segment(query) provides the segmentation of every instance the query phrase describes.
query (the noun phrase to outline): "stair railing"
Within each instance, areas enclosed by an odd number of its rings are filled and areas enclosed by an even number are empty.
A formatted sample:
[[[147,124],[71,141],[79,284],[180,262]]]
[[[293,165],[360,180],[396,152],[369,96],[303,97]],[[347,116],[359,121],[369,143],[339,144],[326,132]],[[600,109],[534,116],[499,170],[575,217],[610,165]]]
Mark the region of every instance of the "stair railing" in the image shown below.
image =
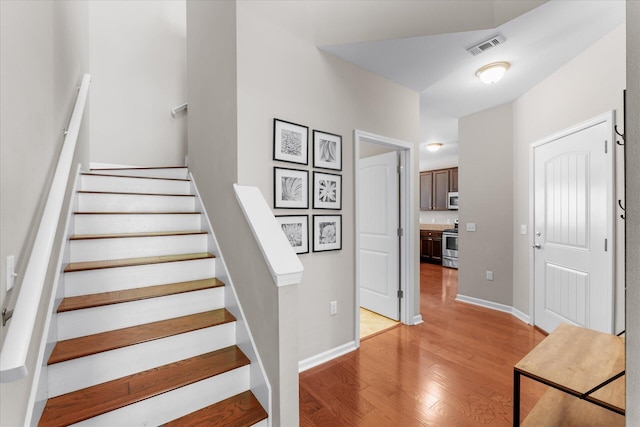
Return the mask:
[[[296,255],[260,191],[257,187],[234,185],[236,197],[262,253],[277,287],[297,284],[301,282],[304,268],[297,255]]]
[[[28,373],[26,366],[29,346],[34,329],[39,303],[44,286],[48,267],[64,200],[68,179],[71,169],[91,79],[90,74],[84,74],[65,136],[62,148],[30,256],[22,279],[14,310],[3,310],[3,322],[11,318],[4,343],[0,355],[0,382],[11,382],[26,377]]]

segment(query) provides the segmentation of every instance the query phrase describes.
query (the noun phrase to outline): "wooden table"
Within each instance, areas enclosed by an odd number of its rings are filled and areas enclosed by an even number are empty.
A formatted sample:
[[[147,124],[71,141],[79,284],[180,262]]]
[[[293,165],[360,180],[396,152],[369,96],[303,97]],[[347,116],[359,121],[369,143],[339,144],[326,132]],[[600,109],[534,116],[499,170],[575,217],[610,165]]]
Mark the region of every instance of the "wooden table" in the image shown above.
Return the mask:
[[[624,425],[625,403],[625,349],[624,338],[571,325],[562,324],[514,366],[514,410],[513,426],[520,426],[520,380],[521,374],[552,387],[542,398],[527,417],[523,424],[533,426],[574,425],[579,426]]]

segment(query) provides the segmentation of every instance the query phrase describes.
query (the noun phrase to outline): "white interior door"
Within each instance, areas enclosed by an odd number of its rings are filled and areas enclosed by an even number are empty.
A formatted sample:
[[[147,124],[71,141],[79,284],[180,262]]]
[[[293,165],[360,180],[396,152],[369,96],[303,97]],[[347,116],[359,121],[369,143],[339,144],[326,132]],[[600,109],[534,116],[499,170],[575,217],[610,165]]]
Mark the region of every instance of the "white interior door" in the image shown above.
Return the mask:
[[[399,196],[398,155],[396,151],[359,160],[359,235],[360,239],[359,260],[359,274],[360,306],[395,320],[399,320],[399,302],[398,298],[399,282],[399,239],[398,235],[399,221]]]
[[[611,231],[612,215],[611,205],[613,186],[612,138],[607,136],[610,123],[600,122],[550,140],[534,147],[534,283],[534,323],[544,330],[551,333],[560,323],[569,323],[609,333],[613,332],[613,235]]]

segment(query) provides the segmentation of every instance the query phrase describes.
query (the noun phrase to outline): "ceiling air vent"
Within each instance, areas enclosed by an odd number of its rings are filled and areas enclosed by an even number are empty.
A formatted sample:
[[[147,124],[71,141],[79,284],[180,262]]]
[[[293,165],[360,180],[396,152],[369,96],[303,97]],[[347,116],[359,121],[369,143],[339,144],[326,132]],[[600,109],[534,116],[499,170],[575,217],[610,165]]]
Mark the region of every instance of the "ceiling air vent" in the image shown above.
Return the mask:
[[[498,33],[498,34],[467,49],[468,52],[475,56],[487,50],[505,42],[506,38],[502,34]]]

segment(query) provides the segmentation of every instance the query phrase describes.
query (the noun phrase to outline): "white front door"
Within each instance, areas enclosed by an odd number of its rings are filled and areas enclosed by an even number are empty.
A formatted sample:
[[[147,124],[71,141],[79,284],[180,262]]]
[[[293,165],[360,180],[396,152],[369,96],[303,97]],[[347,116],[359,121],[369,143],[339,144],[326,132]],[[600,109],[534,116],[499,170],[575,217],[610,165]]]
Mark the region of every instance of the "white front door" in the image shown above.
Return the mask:
[[[360,306],[395,320],[399,320],[399,239],[398,235],[399,221],[399,195],[398,154],[396,151],[359,160],[359,235],[360,239],[359,260],[359,274]]]
[[[605,120],[596,122],[545,141],[533,147],[534,157],[534,192],[533,196],[534,230],[534,324],[550,333],[561,323],[569,323],[609,333],[613,332],[613,256],[612,209],[611,204],[613,187],[612,154],[614,148],[609,131],[611,124]]]

